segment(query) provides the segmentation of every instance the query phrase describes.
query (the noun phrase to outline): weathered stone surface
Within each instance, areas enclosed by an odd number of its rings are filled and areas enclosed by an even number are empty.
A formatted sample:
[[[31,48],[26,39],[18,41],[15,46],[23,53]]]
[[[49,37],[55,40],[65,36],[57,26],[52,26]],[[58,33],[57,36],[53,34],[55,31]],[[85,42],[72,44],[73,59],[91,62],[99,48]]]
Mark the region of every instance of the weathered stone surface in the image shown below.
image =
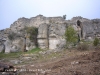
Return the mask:
[[[60,38],[59,43],[57,46],[57,50],[61,50],[66,48],[66,40],[65,39],[61,39]]]
[[[29,25],[30,21],[31,20],[26,18],[22,17],[24,18],[20,18],[12,24],[11,23],[10,29],[14,32],[16,33],[20,30],[24,28],[24,27]]]
[[[79,31],[79,29],[77,27],[77,21],[79,20],[81,21],[82,29],[81,28],[80,31],[82,30],[82,35],[83,35],[82,38],[88,41],[93,41],[95,37],[96,37],[100,38],[100,19],[91,19],[93,20],[88,19],[78,16],[79,17],[74,17],[70,20],[66,20],[61,17],[62,16],[54,17],[46,17],[42,15],[37,15],[36,17],[28,18],[30,19],[26,18],[20,18],[12,24],[11,24],[10,28],[4,29],[5,30],[0,30],[0,38],[5,39],[7,40],[2,42],[4,43],[0,46],[0,51],[2,51],[4,47],[5,51],[6,52],[15,52],[20,51],[25,47],[26,50],[30,50],[36,47],[34,43],[30,39],[26,37],[26,40],[25,37],[26,34],[24,30],[23,32],[23,28],[25,28],[25,26],[30,27],[37,27],[38,29],[38,34],[37,39],[39,48],[45,49],[43,48],[54,49],[52,50],[56,49],[59,50],[63,49],[66,43],[64,37],[65,32],[66,28],[66,25],[72,25],[76,31]],[[14,38],[13,40],[9,40],[8,37],[9,34],[13,34],[11,33],[15,33]],[[80,34],[81,34],[80,32],[77,33]],[[4,46],[3,45],[4,44]]]
[[[3,52],[4,50],[4,45],[2,44],[0,44],[0,52]]]
[[[40,25],[38,29],[38,38],[42,38],[40,39],[44,38],[48,38],[48,26],[45,22],[45,24]]]
[[[90,20],[85,18],[83,18],[79,16],[78,17],[74,17],[70,20],[65,21],[69,24],[67,25],[73,25],[74,27],[74,29],[75,27],[77,31],[77,28],[74,26],[77,26],[77,21],[80,20],[81,22],[82,27],[82,31],[83,37],[82,38],[86,40],[89,40],[90,37],[92,41],[95,37],[95,36],[99,37],[100,31],[100,19],[94,19]]]
[[[0,52],[5,52],[5,47],[4,43],[6,40],[7,39],[1,38],[0,39]]]
[[[61,39],[64,39],[64,35],[66,30],[66,24],[57,24],[53,23],[55,24],[51,24],[49,28],[49,49],[55,49],[59,48],[60,46],[58,45],[61,44],[62,40],[61,42]],[[58,47],[58,46],[59,46],[59,47]]]
[[[59,45],[62,41],[60,40],[64,38],[64,36],[66,28],[66,24],[61,24],[63,23],[58,24],[54,23],[50,23],[49,25],[47,24],[43,24],[39,26],[38,33],[38,43],[39,47],[43,49],[46,48],[53,49],[57,49],[58,43]],[[59,48],[61,45],[58,47]]]
[[[30,19],[22,17],[23,18],[20,18],[12,24],[11,23],[10,29],[15,32],[17,32],[26,26],[31,27],[37,27],[38,28],[40,24],[45,24],[43,23],[49,24],[51,22],[60,23],[64,23],[65,20],[60,16],[56,17],[46,17],[42,15],[38,15],[35,17],[31,17]]]
[[[58,24],[52,23],[54,24],[50,24],[49,29],[49,37],[51,37],[52,39],[53,36],[61,38],[64,36],[66,28],[66,24]]]
[[[49,49],[56,49],[59,43],[59,39],[54,38],[50,38],[49,41]]]
[[[39,48],[45,49],[43,48],[48,48],[48,40],[49,42],[48,37],[48,28],[49,26],[47,24],[43,24],[39,26],[38,31],[38,37],[37,35],[38,40],[38,44]]]
[[[29,41],[29,38],[26,38],[26,50],[31,50],[37,47],[35,45],[34,43],[34,41],[33,43],[30,39]]]
[[[46,21],[46,17],[45,17],[42,15],[38,15],[35,17],[30,18],[30,22],[29,26],[39,27],[39,25],[44,23],[47,22],[48,24],[48,21]]]
[[[16,45],[13,45],[10,51],[11,52],[18,52],[20,50],[18,50]]]
[[[7,40],[6,41],[4,44],[5,44],[5,53],[10,53],[11,47],[11,41]]]

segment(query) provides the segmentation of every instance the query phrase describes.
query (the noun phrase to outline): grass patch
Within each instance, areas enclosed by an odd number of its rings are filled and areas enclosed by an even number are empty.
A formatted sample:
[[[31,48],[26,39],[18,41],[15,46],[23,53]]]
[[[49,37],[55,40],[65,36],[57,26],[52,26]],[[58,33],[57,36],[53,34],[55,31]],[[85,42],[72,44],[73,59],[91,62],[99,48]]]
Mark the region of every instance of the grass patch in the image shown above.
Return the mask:
[[[39,48],[35,48],[35,49],[30,50],[24,53],[26,54],[35,53],[39,53],[39,51],[43,50]]]
[[[0,58],[17,58],[21,56],[19,55],[25,54],[29,54],[34,53],[32,54],[36,53],[40,53],[38,52],[42,50],[40,48],[36,48],[31,50],[30,50],[26,52],[22,52],[10,53],[6,54],[4,53],[0,53]]]
[[[15,53],[10,53],[6,54],[4,53],[0,53],[0,58],[17,58],[23,53],[21,52],[17,52]]]

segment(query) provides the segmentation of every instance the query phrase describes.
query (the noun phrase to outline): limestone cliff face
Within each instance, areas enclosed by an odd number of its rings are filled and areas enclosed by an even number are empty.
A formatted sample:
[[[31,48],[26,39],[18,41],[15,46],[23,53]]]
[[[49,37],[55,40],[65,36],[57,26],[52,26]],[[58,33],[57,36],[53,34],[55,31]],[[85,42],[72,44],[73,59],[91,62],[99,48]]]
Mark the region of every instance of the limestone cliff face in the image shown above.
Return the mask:
[[[11,25],[10,27],[11,31],[15,32],[16,33],[20,33],[20,30],[24,28],[25,26],[29,26],[30,21],[31,20],[26,18],[22,17],[24,18],[20,18],[12,24]]]
[[[30,50],[36,47],[34,43],[35,42],[33,42],[28,38],[25,39],[25,35],[26,35],[25,31],[22,30],[23,28],[28,27],[37,27],[38,29],[38,37],[37,35],[38,41],[38,45],[39,47],[44,49],[45,48],[49,48],[49,34],[51,34],[49,30],[50,23],[55,23],[60,24],[58,23],[63,23],[66,21],[61,17],[45,17],[42,15],[38,15],[35,17],[33,17],[29,19],[27,18],[23,18],[25,17],[20,18],[12,24],[11,24],[10,28],[3,30],[0,31],[0,36],[1,40],[3,38],[7,39],[3,42],[5,43],[0,44],[1,52],[4,48],[6,50],[4,51],[8,53],[10,52],[14,52],[21,51],[25,46],[26,50]],[[12,40],[9,40],[8,36],[11,35],[10,38],[12,38]],[[51,27],[50,29],[52,29]],[[58,31],[57,32],[58,34]],[[14,37],[11,37],[12,36]]]
[[[64,36],[66,28],[66,24],[60,23],[58,24],[54,23],[46,24],[47,23],[40,25],[38,31],[38,44],[40,48],[45,49],[43,48],[54,49],[58,49],[63,43],[65,45],[66,40],[65,42]]]
[[[35,17],[33,17],[29,19],[27,18],[22,17],[24,18],[20,18],[12,24],[11,23],[10,29],[15,32],[18,33],[19,31],[20,30],[24,28],[25,26],[32,27],[37,27],[38,28],[40,24],[47,23],[45,24],[49,24],[51,22],[59,23],[63,23],[65,20],[61,17],[45,17],[42,15],[38,15]]]
[[[59,49],[61,45],[62,46],[63,45],[64,46],[66,42],[64,38],[64,36],[66,29],[66,24],[60,23],[62,24],[51,23],[49,27],[49,49]]]
[[[5,30],[0,30],[0,52],[4,50],[4,51],[9,53],[10,52],[14,52],[21,51],[25,46],[26,50],[30,50],[36,47],[34,43],[35,42],[32,42],[29,38],[25,38],[26,33],[22,30],[23,28],[28,27],[34,27],[38,28],[38,32],[37,39],[39,48],[46,49],[44,48],[49,49],[55,49],[60,50],[64,48],[66,43],[65,39],[64,38],[65,31],[68,25],[72,25],[76,31],[77,29],[78,31],[77,26],[77,21],[79,20],[81,21],[82,29],[82,38],[86,40],[93,40],[96,36],[100,38],[100,19],[94,19],[90,20],[85,18],[79,17],[81,16],[75,17],[74,17],[70,20],[66,20],[59,16],[57,17],[46,17],[42,15],[37,15],[36,17],[32,17],[28,19],[29,18],[20,18],[12,24],[11,24],[10,28],[4,29]],[[11,38],[14,40],[9,40],[8,35],[11,35],[9,34],[13,34],[13,37],[9,37]]]
[[[99,39],[100,37],[100,19],[94,19],[90,20],[79,16],[78,17],[74,17],[70,20],[65,21],[70,25],[78,26],[77,25],[77,21],[80,20],[81,21],[82,29],[83,39],[88,40],[93,40],[95,37],[96,35]]]
[[[46,48],[48,48],[48,37],[49,33],[48,35],[49,25],[45,23],[45,24],[40,25],[38,29],[38,37],[37,35],[38,41],[38,46],[43,49]]]

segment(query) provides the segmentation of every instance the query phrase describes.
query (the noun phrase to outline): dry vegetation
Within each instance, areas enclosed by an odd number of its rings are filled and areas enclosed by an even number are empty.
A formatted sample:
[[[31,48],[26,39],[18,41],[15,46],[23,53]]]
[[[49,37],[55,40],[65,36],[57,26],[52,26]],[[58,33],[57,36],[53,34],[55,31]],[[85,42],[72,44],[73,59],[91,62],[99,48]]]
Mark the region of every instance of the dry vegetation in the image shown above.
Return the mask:
[[[84,44],[79,44],[77,47],[77,48],[66,49],[61,51],[56,52],[54,51],[42,50],[38,48],[32,50],[27,52],[12,53],[8,54],[2,54],[1,52],[0,57],[1,60],[0,61],[2,60],[2,62],[6,63],[10,63],[11,65],[10,60],[20,60],[23,62],[16,64],[11,63],[19,70],[18,73],[20,75],[100,75],[100,46],[98,45],[99,46],[94,46],[83,43]],[[90,47],[88,46],[90,45]],[[22,70],[24,71],[21,71]]]

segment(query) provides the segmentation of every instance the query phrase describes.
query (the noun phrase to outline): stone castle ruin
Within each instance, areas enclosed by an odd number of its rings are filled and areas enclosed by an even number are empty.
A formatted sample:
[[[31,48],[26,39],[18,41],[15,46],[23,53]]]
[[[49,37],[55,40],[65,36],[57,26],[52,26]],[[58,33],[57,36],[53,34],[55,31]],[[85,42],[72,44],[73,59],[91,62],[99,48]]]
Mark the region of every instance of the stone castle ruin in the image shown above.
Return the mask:
[[[11,24],[10,28],[4,29],[5,30],[0,30],[0,52],[4,51],[4,52],[8,53],[11,52],[15,52],[19,51],[23,49],[23,46],[26,50],[30,50],[36,47],[34,42],[33,42],[28,38],[26,38],[25,40],[24,35],[27,35],[21,30],[25,27],[34,27],[38,28],[38,33],[37,37],[38,47],[42,49],[47,49],[54,50],[52,49],[61,50],[65,47],[66,43],[66,41],[64,37],[65,32],[68,25],[72,25],[77,32],[78,32],[78,37],[79,35],[80,40],[83,39],[87,41],[94,41],[92,40],[96,37],[100,38],[100,19],[94,19],[90,20],[85,18],[79,17],[81,16],[75,17],[74,17],[70,20],[66,20],[62,17],[61,16],[55,17],[46,17],[42,15],[38,15],[35,17],[33,17],[29,19],[27,18],[23,18],[25,17],[20,18],[12,24]],[[10,40],[8,37],[8,35],[13,34],[14,38],[13,40]],[[24,46],[25,44],[25,48]]]

